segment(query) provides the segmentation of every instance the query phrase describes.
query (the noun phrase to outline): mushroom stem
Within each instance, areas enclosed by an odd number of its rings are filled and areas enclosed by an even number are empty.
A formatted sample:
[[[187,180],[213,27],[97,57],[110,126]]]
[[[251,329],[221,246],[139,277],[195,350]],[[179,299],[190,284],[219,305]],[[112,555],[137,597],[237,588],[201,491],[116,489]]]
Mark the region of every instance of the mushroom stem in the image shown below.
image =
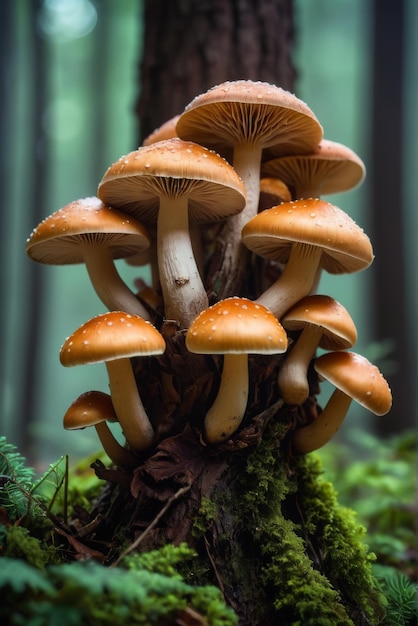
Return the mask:
[[[219,234],[219,242],[224,248],[221,257],[221,266],[216,270],[215,285],[218,299],[223,299],[238,294],[241,288],[247,268],[248,249],[243,245],[241,235],[243,226],[258,213],[260,185],[260,166],[262,149],[257,146],[250,146],[246,144],[240,144],[234,148],[233,166],[243,182],[246,190],[246,205],[242,211],[226,220]]]
[[[130,447],[135,451],[143,451],[151,447],[154,441],[154,431],[148,417],[140,397],[131,363],[129,358],[123,358],[111,361],[105,361],[109,379],[110,393],[115,412],[121,425],[124,435]]]
[[[290,256],[280,277],[262,294],[254,301],[265,306],[279,319],[285,314],[290,307],[303,297],[309,294],[316,277],[320,262],[322,252],[320,247],[302,243],[293,243]]]
[[[212,406],[207,413],[205,419],[205,438],[207,442],[211,444],[220,442],[230,437],[231,434],[237,430],[244,416],[248,399],[248,390],[249,386],[248,377],[248,354],[225,354],[224,359],[220,385],[217,396]]]
[[[339,429],[348,411],[352,401],[351,397],[340,390],[336,387],[321,414],[310,424],[294,431],[291,441],[292,451],[296,454],[306,454],[320,448],[330,441]]]
[[[309,384],[307,378],[307,373],[310,362],[314,355],[323,334],[321,327],[309,323],[302,331],[292,348],[286,355],[282,363],[278,376],[278,385],[280,389],[282,397],[285,403],[295,405],[301,405],[309,397]]]
[[[138,459],[133,453],[123,447],[116,439],[105,421],[95,424],[96,431],[105,452],[114,464],[123,469],[128,470],[134,469],[138,464]]]
[[[188,204],[187,197],[168,198],[162,195],[160,202],[157,230],[158,249],[158,263],[161,287],[163,294],[166,319],[175,320],[181,329],[187,328],[196,316],[208,306],[208,299],[195,260],[189,231]]]
[[[150,316],[147,310],[138,300],[126,284],[121,278],[115,266],[110,250],[106,247],[86,245],[83,249],[85,263],[90,279],[95,290],[101,301],[106,305],[109,310],[124,311],[130,314],[137,314],[150,322]]]

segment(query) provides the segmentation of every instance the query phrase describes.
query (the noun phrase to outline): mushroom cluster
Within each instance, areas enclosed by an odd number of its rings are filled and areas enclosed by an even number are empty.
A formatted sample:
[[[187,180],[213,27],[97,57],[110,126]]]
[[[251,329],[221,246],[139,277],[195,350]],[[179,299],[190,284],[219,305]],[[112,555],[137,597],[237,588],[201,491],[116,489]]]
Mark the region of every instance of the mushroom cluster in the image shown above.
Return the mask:
[[[240,80],[222,83],[197,96],[187,107],[145,139],[141,146],[110,165],[98,185],[97,196],[75,200],[38,224],[27,241],[26,252],[35,261],[52,264],[85,263],[93,287],[108,311],[86,322],[64,341],[59,357],[64,366],[103,362],[107,368],[110,393],[86,391],[67,410],[63,427],[70,429],[94,426],[113,464],[128,472],[158,445],[162,438],[180,433],[186,427],[194,433],[197,445],[221,447],[240,437],[254,417],[253,404],[264,410],[281,398],[281,406],[302,407],[311,394],[309,371],[316,372],[317,381],[328,379],[337,389],[326,407],[306,423],[289,428],[290,451],[300,455],[324,445],[339,428],[353,399],[380,416],[390,410],[392,393],[379,370],[360,355],[345,351],[354,345],[358,334],[348,311],[330,296],[315,293],[322,270],[336,274],[362,271],[374,261],[371,240],[344,210],[322,199],[321,194],[341,192],[360,184],[366,172],[361,159],[349,148],[323,138],[322,127],[312,110],[294,94],[264,82]],[[120,278],[113,261],[123,257],[129,264],[149,264],[153,281],[135,293]],[[119,447],[106,424],[118,421],[127,443]],[[317,347],[327,352],[316,357]]]

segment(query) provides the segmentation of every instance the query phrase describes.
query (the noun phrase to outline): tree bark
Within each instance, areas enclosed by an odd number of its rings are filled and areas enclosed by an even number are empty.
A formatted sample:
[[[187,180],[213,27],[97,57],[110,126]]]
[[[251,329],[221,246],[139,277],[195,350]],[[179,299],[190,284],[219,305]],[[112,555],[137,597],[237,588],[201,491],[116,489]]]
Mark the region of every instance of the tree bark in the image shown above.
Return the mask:
[[[246,79],[270,82],[288,90],[293,90],[295,71],[290,57],[294,38],[292,0],[214,0],[210,2],[197,0],[176,0],[168,2],[161,0],[144,0],[144,41],[143,54],[140,66],[140,94],[137,105],[137,114],[140,121],[140,141],[165,122],[181,112],[193,98],[213,86],[228,80]]]

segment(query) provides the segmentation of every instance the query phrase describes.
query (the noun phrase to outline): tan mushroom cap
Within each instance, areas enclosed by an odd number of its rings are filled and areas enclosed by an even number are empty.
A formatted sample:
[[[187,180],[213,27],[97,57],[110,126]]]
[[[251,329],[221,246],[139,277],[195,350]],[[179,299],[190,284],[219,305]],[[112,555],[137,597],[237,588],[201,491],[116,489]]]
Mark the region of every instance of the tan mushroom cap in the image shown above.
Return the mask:
[[[89,391],[82,394],[70,405],[65,414],[63,420],[63,425],[65,429],[70,430],[83,428],[96,425],[103,421],[114,422],[118,421],[112,402],[110,395],[100,391]]]
[[[242,233],[243,243],[256,254],[282,262],[286,262],[294,242],[319,247],[323,250],[320,266],[331,274],[356,272],[368,267],[373,260],[373,251],[369,238],[350,216],[334,205],[323,200],[317,199],[303,199],[284,203],[266,210],[253,217],[244,227]]]
[[[326,350],[341,350],[346,349],[354,345],[357,340],[357,331],[354,323],[350,315],[345,307],[335,299],[329,296],[320,294],[316,294],[304,297],[300,300],[281,318],[281,322],[285,329],[291,331],[299,331],[310,325],[321,328],[322,334],[318,346]]]
[[[151,323],[136,315],[131,315],[118,310],[98,315],[84,323],[71,335],[65,341],[60,352],[60,360],[63,366],[73,366],[91,363],[96,363],[138,356],[149,356],[163,353],[165,349],[165,342],[162,336]]]
[[[392,404],[392,394],[387,382],[377,367],[371,363],[363,356],[353,352],[329,352],[317,358],[314,365],[316,371],[322,378],[327,380],[338,389],[378,416],[387,414]]]
[[[215,86],[192,100],[180,116],[177,125],[177,133],[180,138],[196,141],[223,153],[232,146],[243,143],[257,144],[264,148],[268,148],[276,155],[309,152],[315,149],[322,137],[322,128],[314,113],[304,102],[288,91],[266,82],[246,80],[226,81]]]
[[[221,220],[238,213],[244,208],[246,194],[244,184],[229,163],[216,153],[193,142],[172,138],[145,146],[122,157],[106,171],[98,188],[98,196],[105,202],[145,221],[153,223],[157,221],[160,196],[172,198],[188,197],[189,214],[190,220],[200,222]]]
[[[116,465],[127,470],[131,470],[138,465],[138,459],[134,454],[122,446],[117,440],[108,426],[107,422],[114,422],[118,421],[111,397],[111,396],[103,392],[94,390],[83,393],[70,405],[65,414],[63,420],[63,425],[66,430],[82,429],[88,427],[94,427],[101,442],[104,450],[108,456]]]
[[[157,128],[143,140],[142,145],[145,146],[150,145],[159,141],[160,141],[177,137],[176,126],[179,116],[180,115],[176,115],[162,124],[162,125]]]
[[[146,249],[150,244],[150,237],[147,229],[133,218],[115,209],[111,208],[94,196],[75,200],[43,220],[33,231],[27,241],[26,252],[30,258],[38,262],[49,264],[75,264],[84,262],[83,248],[82,244],[93,246],[104,246],[108,248],[113,259],[122,258],[135,254],[140,250]]]
[[[288,187],[285,183],[278,178],[273,178],[265,177],[260,179],[260,193],[258,210],[261,211],[272,207],[284,202],[291,201],[292,197]]]
[[[287,348],[287,336],[282,326],[274,315],[268,309],[245,298],[231,297],[217,303],[202,312],[194,321],[189,328],[186,337],[186,346],[190,352],[205,354],[275,354],[285,352]]]
[[[295,190],[295,198],[318,196],[343,192],[358,186],[364,179],[366,171],[364,163],[356,153],[348,147],[340,143],[323,139],[312,153],[279,157],[263,162],[261,169],[261,175],[267,177],[277,177]]]

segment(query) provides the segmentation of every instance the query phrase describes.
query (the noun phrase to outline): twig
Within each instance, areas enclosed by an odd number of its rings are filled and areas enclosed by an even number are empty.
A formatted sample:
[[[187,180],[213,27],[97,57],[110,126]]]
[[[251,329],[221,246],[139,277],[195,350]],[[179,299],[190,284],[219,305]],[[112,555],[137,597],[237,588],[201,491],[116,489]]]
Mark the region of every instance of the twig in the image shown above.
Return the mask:
[[[204,536],[205,546],[208,557],[210,561],[221,591],[225,599],[225,595],[223,582],[221,578],[218,570],[216,566],[216,564],[210,551],[210,547],[209,542],[206,537],[207,536]]]
[[[174,501],[190,490],[191,486],[189,484],[188,486],[182,487],[175,493],[169,498],[164,506],[144,531],[141,535],[138,536],[136,540],[121,553],[114,563],[108,567],[116,567],[120,562],[123,558],[136,549],[149,533],[157,524],[164,515]]]

